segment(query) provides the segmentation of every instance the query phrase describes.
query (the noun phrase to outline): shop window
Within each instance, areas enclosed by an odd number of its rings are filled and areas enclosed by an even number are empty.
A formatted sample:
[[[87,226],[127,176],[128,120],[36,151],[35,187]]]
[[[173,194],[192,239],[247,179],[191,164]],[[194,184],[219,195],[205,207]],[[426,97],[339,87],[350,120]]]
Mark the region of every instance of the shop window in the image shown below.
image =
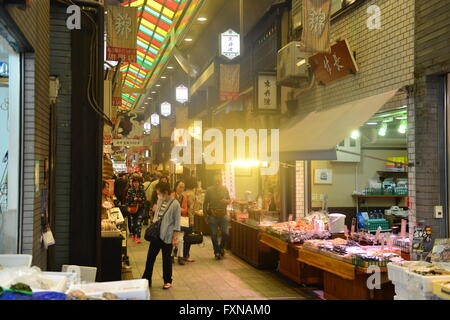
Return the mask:
[[[19,180],[20,146],[20,90],[21,86],[20,71],[20,55],[14,51],[6,40],[0,36],[0,253],[17,253],[18,247],[19,207]]]

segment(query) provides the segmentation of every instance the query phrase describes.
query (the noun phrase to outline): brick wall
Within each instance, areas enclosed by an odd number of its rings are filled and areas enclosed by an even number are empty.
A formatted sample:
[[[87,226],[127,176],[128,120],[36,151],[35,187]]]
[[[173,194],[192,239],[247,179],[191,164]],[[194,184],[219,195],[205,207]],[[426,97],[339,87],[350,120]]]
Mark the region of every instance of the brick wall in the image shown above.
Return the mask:
[[[40,197],[35,197],[34,186],[34,167],[36,159],[40,161],[40,184],[43,185],[44,169],[44,160],[49,154],[49,103],[48,99],[49,87],[49,14],[50,0],[45,0],[33,1],[32,7],[25,10],[14,8],[9,8],[9,12],[34,49],[34,53],[26,53],[25,58],[25,81],[24,132],[24,155],[23,200],[23,224],[22,253],[33,254],[33,264],[45,269],[47,264],[47,255],[40,242],[41,230],[41,206]]]
[[[331,33],[332,43],[339,39],[347,39],[351,48],[356,54],[356,61],[359,68],[359,72],[324,86],[317,85],[312,89],[305,92],[297,91],[295,95],[299,98],[299,113],[307,113],[314,110],[326,109],[398,88],[413,84],[414,80],[414,0],[387,1],[383,0],[365,1],[354,9],[332,20],[331,27]],[[367,8],[372,5],[378,5],[381,10],[381,29],[371,30],[367,29]],[[402,106],[400,101],[397,105],[390,103],[389,108]],[[402,100],[400,93],[400,98],[396,96],[393,100]]]
[[[358,73],[336,81],[325,86],[316,85],[310,90],[295,90],[294,93],[298,100],[298,114],[304,114],[317,110],[325,110],[348,102],[357,100],[391,90],[400,88],[414,84],[414,0],[387,1],[383,0],[368,0],[361,3],[349,11],[333,19],[331,25],[331,33],[332,43],[338,40],[347,39],[351,48],[356,54],[356,61],[359,68]],[[400,91],[380,110],[388,110],[398,108],[407,105],[411,108],[414,102],[405,91]],[[367,29],[367,8],[372,5],[378,5],[381,10],[381,29],[371,30]],[[304,184],[303,178],[299,177],[297,181],[297,195]],[[410,135],[410,147],[414,142],[414,137]]]
[[[410,158],[415,162],[415,167],[411,169],[414,179],[409,179],[415,194],[414,208],[417,220],[431,226],[434,237],[448,237],[447,227],[444,219],[433,219],[434,205],[444,205],[445,199],[440,197],[445,190],[440,180],[444,172],[445,168],[440,167],[440,161],[439,156],[442,149],[439,143],[444,135],[438,131],[443,124],[439,116],[443,106],[443,88],[445,75],[450,72],[450,22],[449,18],[450,6],[450,1],[428,0],[416,0],[415,27],[415,107],[410,113],[410,121],[412,130],[410,130]]]

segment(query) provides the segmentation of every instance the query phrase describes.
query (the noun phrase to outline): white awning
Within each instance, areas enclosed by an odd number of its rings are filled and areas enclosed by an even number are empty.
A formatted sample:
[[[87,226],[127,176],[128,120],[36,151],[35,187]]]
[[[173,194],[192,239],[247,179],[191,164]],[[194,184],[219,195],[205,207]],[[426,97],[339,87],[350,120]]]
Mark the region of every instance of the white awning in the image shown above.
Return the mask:
[[[336,146],[349,136],[353,130],[357,130],[387,103],[396,93],[398,89],[359,100],[350,102],[324,111],[312,112],[302,118],[296,117],[281,127],[280,134],[280,158],[285,161],[298,160],[336,160]]]

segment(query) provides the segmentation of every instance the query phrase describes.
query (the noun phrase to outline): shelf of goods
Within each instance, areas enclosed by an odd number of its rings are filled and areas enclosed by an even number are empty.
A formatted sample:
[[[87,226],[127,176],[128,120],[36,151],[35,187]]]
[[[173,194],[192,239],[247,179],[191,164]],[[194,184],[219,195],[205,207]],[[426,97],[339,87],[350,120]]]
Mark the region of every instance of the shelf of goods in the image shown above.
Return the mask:
[[[450,292],[448,284],[450,281],[450,270],[442,268],[439,264],[429,263],[421,261],[405,261],[405,262],[397,264],[392,263],[388,264],[388,274],[389,278],[395,286],[396,300],[433,300],[448,299],[450,296],[448,293]],[[447,283],[447,293],[442,290],[442,285]]]
[[[271,248],[266,246],[259,242],[261,235],[261,230],[257,227],[253,226],[233,220],[232,219],[231,224],[230,240],[231,238],[231,251],[236,255],[255,267],[261,269],[275,269],[278,261],[278,255],[276,251]]]
[[[307,241],[299,252],[298,261],[323,271],[323,278],[324,298],[331,300],[392,300],[394,297],[394,287],[388,277],[386,265],[383,261],[376,262],[367,257],[365,259],[361,254],[356,252],[362,252],[368,248],[362,247],[354,247],[355,254],[348,254],[342,255],[332,251],[328,251],[311,244],[311,241]],[[375,264],[380,272],[380,288],[369,289],[367,285],[369,277],[373,276],[373,272],[372,264]],[[335,239],[321,242],[336,243],[340,243],[336,246],[338,249],[347,241],[342,239]]]

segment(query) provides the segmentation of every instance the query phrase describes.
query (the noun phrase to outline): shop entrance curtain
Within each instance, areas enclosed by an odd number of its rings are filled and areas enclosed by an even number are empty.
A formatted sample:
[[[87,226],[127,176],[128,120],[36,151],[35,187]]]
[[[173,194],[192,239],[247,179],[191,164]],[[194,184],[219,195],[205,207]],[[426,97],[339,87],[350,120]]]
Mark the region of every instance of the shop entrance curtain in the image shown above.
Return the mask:
[[[353,130],[357,130],[377,112],[395,95],[398,90],[393,90],[359,100],[354,101],[323,111],[314,111],[302,117],[298,116],[281,127],[280,132],[280,158],[285,161],[294,160],[336,160],[336,146],[345,139],[350,136]]]

